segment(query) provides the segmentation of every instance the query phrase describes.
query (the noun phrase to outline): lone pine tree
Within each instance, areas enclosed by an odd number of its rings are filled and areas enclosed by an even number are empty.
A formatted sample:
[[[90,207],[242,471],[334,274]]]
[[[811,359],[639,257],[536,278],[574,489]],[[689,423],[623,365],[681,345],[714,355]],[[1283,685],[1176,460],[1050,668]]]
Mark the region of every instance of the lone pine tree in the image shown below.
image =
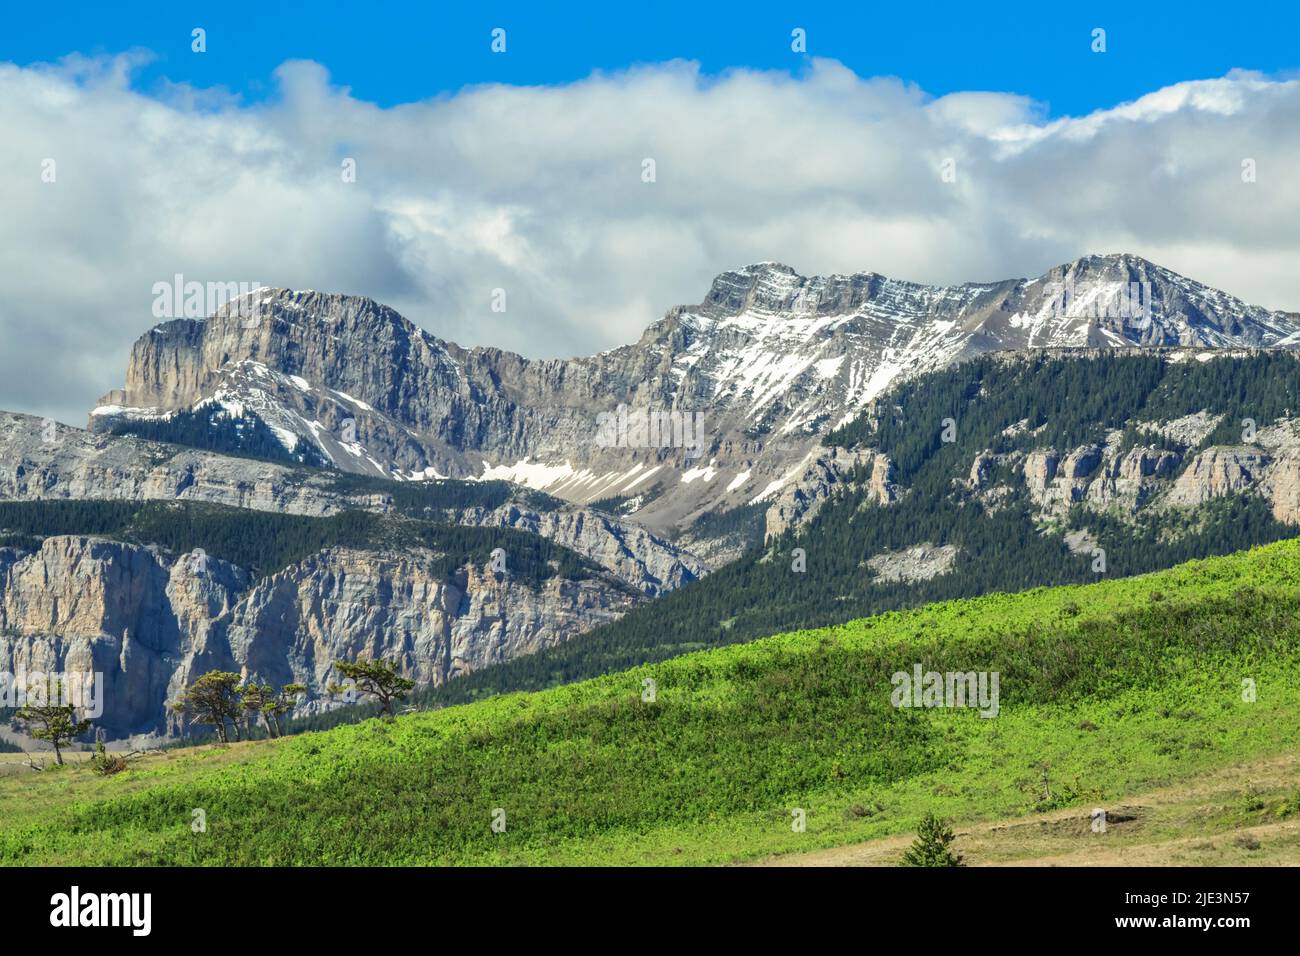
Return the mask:
[[[953,852],[950,847],[954,837],[951,827],[933,813],[928,813],[922,820],[919,826],[916,839],[910,848],[903,854],[902,864],[908,866],[941,867],[955,867],[964,865],[962,856]]]

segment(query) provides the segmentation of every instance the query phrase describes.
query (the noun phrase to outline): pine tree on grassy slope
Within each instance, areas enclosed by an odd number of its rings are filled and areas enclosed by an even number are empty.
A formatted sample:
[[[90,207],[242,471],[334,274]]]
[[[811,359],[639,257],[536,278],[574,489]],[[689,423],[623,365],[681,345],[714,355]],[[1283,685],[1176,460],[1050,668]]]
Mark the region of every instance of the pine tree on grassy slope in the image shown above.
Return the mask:
[[[929,813],[922,820],[918,828],[916,840],[903,855],[902,864],[907,866],[930,867],[955,867],[964,865],[962,856],[953,852],[950,847],[954,837],[951,827],[933,813]]]

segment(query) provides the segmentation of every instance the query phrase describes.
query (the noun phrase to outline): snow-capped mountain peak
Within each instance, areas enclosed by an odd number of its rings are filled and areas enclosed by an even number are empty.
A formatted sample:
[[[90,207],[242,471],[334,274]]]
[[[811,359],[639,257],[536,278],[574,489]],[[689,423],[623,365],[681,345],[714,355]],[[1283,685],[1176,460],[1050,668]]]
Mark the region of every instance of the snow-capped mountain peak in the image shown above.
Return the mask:
[[[640,516],[653,525],[681,524],[704,511],[773,495],[824,433],[858,415],[891,384],[981,352],[1037,348],[1240,347],[1292,346],[1300,343],[1300,316],[1258,308],[1133,255],[1084,256],[1032,278],[937,287],[866,273],[806,277],[780,262],[761,262],[717,275],[701,304],[673,308],[635,344],[573,360],[531,360],[493,348],[466,349],[420,330],[389,308],[362,297],[273,289],[256,292],[251,310],[227,307],[206,320],[165,322],[140,339],[132,353],[126,388],[105,397],[91,420],[96,428],[136,417],[152,420],[208,401],[258,415],[286,443],[309,442],[337,467],[417,481],[432,476],[509,478],[579,501],[638,496]],[[703,448],[686,447],[696,428],[702,430]]]

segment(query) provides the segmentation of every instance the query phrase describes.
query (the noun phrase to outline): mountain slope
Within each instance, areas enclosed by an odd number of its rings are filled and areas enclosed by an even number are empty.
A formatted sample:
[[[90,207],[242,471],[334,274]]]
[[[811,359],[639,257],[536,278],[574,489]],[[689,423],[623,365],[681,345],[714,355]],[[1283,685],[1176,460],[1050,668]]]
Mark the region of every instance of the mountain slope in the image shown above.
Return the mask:
[[[1300,546],[1287,542],[1142,577],[959,601],[688,656],[569,687],[258,744],[163,760],[107,779],[76,768],[0,784],[0,861],[12,864],[191,864],[716,863],[852,842],[912,829],[924,811],[972,821],[1068,807],[1122,810],[1124,795],[1170,781],[1192,781],[1210,770],[1294,750],[1300,687]],[[916,666],[933,672],[997,672],[1001,679],[995,717],[969,708],[898,707],[895,676]],[[1243,824],[1299,811],[1295,795],[1272,793],[1243,810]],[[208,830],[197,835],[190,828],[192,807],[204,807]],[[366,819],[364,834],[346,823]]]
[[[549,496],[500,481],[472,482],[434,480],[404,483],[189,449],[174,445],[77,430],[24,415],[0,411],[0,500],[60,500],[177,501],[218,505],[290,515],[328,516],[351,510],[401,514],[463,525],[515,528],[540,535],[584,555],[651,597],[704,575],[707,566],[692,553],[631,522],[603,512],[571,506]]]
[[[437,476],[506,478],[580,503],[621,496],[643,524],[657,530],[689,525],[707,512],[772,498],[800,474],[821,435],[850,420],[892,384],[976,354],[1037,347],[1260,347],[1300,343],[1300,316],[1258,309],[1133,256],[1092,256],[1055,268],[1037,279],[933,288],[871,274],[805,278],[779,263],[763,263],[719,276],[702,304],[673,309],[636,343],[586,358],[534,361],[494,348],[467,349],[438,339],[368,298],[262,289],[204,321],[165,322],[142,337],[133,349],[124,389],[106,395],[92,415],[92,428],[121,430],[143,422],[155,430],[176,415],[214,407],[262,421],[295,455],[308,446],[343,470],[415,480]],[[636,426],[602,432],[597,416],[617,416],[621,405],[631,412],[676,414],[667,434]]]
[[[706,578],[556,649],[472,674],[439,690],[435,699],[452,704],[496,692],[543,688],[706,647],[750,640],[791,628],[830,625],[861,616],[953,598],[1135,574],[1300,534],[1300,425],[1294,404],[1300,392],[1300,353],[1272,350],[1238,356],[1213,353],[1200,362],[1183,352],[1097,350],[1080,354],[1055,352],[986,355],[903,383],[880,398],[877,408],[827,438],[840,446],[818,452],[831,467],[800,502],[778,501],[768,515],[772,538]],[[1253,418],[1258,434],[1244,445],[1242,420]],[[944,441],[945,419],[953,422],[952,442]]]

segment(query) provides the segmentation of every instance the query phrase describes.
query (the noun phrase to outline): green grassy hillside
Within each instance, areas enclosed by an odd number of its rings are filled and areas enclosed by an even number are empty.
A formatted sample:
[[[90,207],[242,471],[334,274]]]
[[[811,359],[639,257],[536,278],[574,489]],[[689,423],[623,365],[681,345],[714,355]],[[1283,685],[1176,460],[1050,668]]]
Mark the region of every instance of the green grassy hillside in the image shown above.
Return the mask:
[[[291,738],[155,757],[120,775],[101,779],[83,767],[0,777],[0,861],[11,864],[268,864],[719,863],[849,843],[908,831],[926,810],[967,822],[1073,807],[1103,807],[1143,788],[1174,785],[1239,762],[1293,751],[1300,735],[1300,545],[1287,541],[1146,576],[957,601],[675,658],[579,684]],[[925,670],[1000,672],[1000,714],[987,720],[972,710],[895,709],[890,676],[920,663]],[[1270,794],[1241,806],[1242,822],[1278,818],[1296,804]],[[206,813],[206,833],[191,832],[195,809]],[[654,703],[641,699],[647,677],[658,685]],[[792,831],[795,809],[806,812],[806,832]],[[505,812],[505,833],[490,827],[497,809]],[[1253,681],[1258,699],[1243,700],[1245,680]]]

